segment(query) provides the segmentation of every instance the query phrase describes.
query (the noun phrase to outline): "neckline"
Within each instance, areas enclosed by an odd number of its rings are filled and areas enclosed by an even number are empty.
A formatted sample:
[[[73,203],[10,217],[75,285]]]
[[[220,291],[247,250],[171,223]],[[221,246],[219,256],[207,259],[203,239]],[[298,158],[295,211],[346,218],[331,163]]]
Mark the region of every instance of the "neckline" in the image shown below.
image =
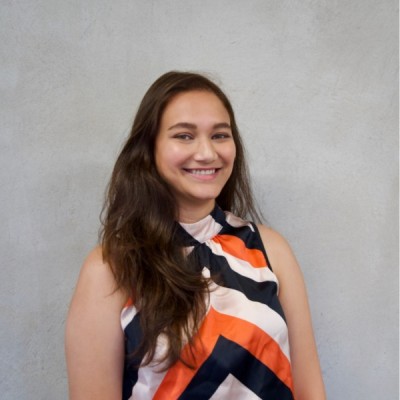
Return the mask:
[[[226,217],[224,211],[216,204],[211,212],[206,216],[200,220],[196,222],[192,223],[187,223],[179,222],[179,230],[182,236],[185,246],[192,246],[197,244],[206,242],[215,236],[222,230],[226,223]]]

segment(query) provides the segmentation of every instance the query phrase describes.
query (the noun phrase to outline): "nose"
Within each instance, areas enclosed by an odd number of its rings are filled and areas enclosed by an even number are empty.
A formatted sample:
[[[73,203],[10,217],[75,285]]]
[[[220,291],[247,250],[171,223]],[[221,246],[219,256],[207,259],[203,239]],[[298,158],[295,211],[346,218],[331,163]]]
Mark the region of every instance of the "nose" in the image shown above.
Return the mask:
[[[218,157],[214,144],[210,138],[202,138],[202,139],[198,141],[194,158],[196,161],[208,163],[215,161]]]

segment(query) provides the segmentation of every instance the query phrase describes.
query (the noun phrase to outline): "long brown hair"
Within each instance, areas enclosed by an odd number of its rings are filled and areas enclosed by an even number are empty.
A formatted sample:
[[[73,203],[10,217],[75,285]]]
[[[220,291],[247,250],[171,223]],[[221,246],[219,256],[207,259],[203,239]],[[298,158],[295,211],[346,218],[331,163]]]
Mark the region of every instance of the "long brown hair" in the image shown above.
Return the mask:
[[[144,356],[143,366],[154,360],[157,339],[161,333],[167,337],[168,349],[164,357],[158,361],[167,361],[168,366],[178,360],[184,343],[192,338],[205,314],[205,297],[209,283],[194,265],[195,261],[184,256],[177,232],[176,220],[178,215],[177,204],[170,189],[157,172],[154,157],[155,140],[158,134],[161,117],[168,102],[179,93],[197,90],[212,92],[220,99],[229,114],[232,133],[236,147],[236,155],[232,174],[216,200],[220,207],[243,218],[249,217],[260,220],[252,198],[242,144],[231,104],[220,88],[206,77],[195,73],[171,71],[161,76],[149,88],[139,107],[129,136],[116,162],[109,185],[102,216],[101,240],[104,260],[110,264],[118,288],[126,292],[133,300],[139,312],[143,339],[135,353]],[[189,360],[181,361],[190,364]]]

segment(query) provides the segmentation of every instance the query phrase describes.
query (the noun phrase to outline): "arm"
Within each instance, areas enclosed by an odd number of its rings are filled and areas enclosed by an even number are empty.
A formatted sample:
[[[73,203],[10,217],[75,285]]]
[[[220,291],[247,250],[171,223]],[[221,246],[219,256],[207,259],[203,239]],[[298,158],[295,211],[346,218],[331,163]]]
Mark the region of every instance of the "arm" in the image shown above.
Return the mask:
[[[286,317],[289,333],[290,349],[295,396],[297,400],[322,400],[326,398],[312,326],[311,317],[304,280],[300,268],[290,247],[284,238],[276,232],[264,226],[259,226],[260,233],[265,247],[268,251],[269,261],[280,283],[279,298]]]
[[[126,300],[120,291],[115,291],[115,282],[109,266],[103,262],[101,249],[97,248],[90,253],[82,268],[70,307],[66,325],[65,347],[69,384],[70,400],[97,399],[122,399],[122,379],[124,355],[124,337],[120,322],[120,312]]]

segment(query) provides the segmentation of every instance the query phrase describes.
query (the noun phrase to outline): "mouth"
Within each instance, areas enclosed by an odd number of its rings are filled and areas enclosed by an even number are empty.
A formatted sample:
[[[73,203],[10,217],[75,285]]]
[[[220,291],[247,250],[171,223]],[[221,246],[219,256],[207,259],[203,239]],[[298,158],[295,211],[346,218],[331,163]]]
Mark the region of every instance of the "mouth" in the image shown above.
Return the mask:
[[[220,170],[220,168],[204,169],[190,169],[184,168],[185,171],[191,174],[196,175],[202,176],[213,175]]]

